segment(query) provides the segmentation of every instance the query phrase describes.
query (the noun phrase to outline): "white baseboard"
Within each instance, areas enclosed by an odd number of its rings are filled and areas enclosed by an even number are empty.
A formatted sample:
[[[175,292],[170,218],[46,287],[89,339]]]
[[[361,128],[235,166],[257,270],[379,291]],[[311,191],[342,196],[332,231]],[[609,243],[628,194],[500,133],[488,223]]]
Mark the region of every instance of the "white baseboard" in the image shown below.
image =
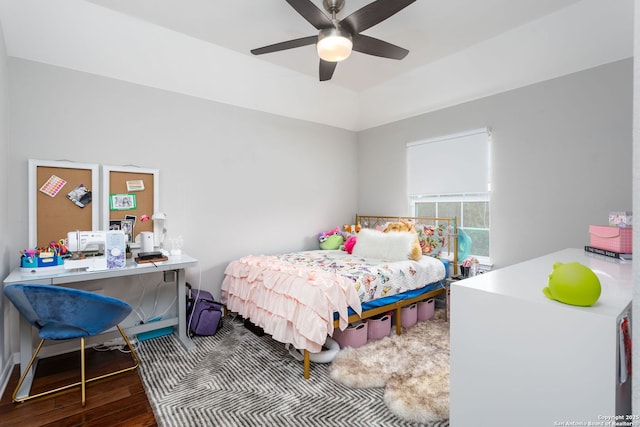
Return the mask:
[[[3,396],[11,375],[14,367],[19,361],[19,356],[17,352],[10,357],[8,359],[2,368],[0,372],[0,396]]]

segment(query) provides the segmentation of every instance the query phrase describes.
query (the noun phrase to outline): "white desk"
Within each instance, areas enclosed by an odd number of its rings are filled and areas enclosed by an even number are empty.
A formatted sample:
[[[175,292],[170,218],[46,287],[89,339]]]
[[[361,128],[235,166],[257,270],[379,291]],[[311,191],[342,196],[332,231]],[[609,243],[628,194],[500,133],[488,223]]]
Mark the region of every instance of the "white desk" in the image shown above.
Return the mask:
[[[135,326],[126,329],[127,335],[133,335],[170,326],[178,325],[175,333],[184,347],[189,350],[195,349],[195,345],[187,335],[186,326],[186,292],[185,269],[196,265],[197,260],[183,253],[180,257],[169,257],[169,261],[142,264],[138,265],[132,260],[128,260],[127,265],[121,269],[102,270],[96,271],[74,270],[64,270],[56,269],[52,271],[47,268],[41,268],[31,271],[19,268],[14,269],[4,281],[4,286],[15,284],[38,284],[61,285],[72,287],[72,283],[105,279],[110,279],[142,274],[147,274],[168,271],[176,271],[177,290],[178,318],[167,319]],[[28,364],[34,350],[32,331],[32,326],[20,316],[20,360],[21,372]],[[27,376],[17,397],[28,395],[37,363],[34,363],[31,373]]]
[[[551,426],[570,421],[583,425],[611,420],[603,417],[631,414],[631,380],[620,382],[619,323],[621,317],[630,313],[632,294],[632,264],[586,253],[581,249],[568,249],[453,283],[451,287],[451,334],[450,421],[452,427],[476,425],[507,426]],[[601,280],[602,292],[599,300],[590,307],[578,307],[547,299],[541,291],[547,284],[554,262],[577,261],[591,268]]]

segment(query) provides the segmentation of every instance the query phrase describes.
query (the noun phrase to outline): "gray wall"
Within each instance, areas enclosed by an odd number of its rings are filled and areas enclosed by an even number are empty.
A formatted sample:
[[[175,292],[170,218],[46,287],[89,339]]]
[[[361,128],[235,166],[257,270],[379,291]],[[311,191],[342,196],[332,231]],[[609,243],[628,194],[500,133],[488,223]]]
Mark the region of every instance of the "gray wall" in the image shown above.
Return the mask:
[[[201,269],[203,287],[217,295],[224,269],[230,260],[248,254],[270,253],[317,247],[316,233],[351,220],[356,208],[356,136],[353,132],[249,110],[25,60],[9,58],[10,121],[9,174],[14,178],[8,194],[11,260],[11,265],[18,265],[18,250],[27,243],[27,159],[65,160],[108,165],[133,165],[160,170],[160,209],[166,213],[169,237],[182,236],[185,242],[184,251],[199,259],[199,268],[188,271],[188,280],[198,284]]]
[[[406,214],[408,209],[406,195],[405,146],[407,142],[485,127],[492,129],[491,253],[494,266],[501,267],[568,247],[582,247],[589,242],[588,224],[607,224],[609,210],[632,210],[632,111],[633,61],[629,59],[430,113],[361,132],[358,136],[358,210],[363,213]],[[451,173],[455,173],[455,160],[451,164]]]

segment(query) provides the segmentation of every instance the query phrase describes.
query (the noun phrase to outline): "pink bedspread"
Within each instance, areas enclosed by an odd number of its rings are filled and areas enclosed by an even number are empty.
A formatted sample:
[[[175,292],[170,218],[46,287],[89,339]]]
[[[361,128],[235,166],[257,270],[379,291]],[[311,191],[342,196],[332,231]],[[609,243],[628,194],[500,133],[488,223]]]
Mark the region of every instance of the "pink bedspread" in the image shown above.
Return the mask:
[[[222,287],[222,301],[230,311],[239,313],[261,327],[277,341],[291,344],[298,349],[306,349],[313,353],[320,352],[327,336],[333,334],[333,320],[335,311],[339,314],[340,328],[344,329],[348,324],[348,307],[361,314],[361,303],[353,282],[334,271],[326,271],[319,268],[306,268],[302,270],[289,263],[272,256],[248,256],[232,262],[227,266]]]

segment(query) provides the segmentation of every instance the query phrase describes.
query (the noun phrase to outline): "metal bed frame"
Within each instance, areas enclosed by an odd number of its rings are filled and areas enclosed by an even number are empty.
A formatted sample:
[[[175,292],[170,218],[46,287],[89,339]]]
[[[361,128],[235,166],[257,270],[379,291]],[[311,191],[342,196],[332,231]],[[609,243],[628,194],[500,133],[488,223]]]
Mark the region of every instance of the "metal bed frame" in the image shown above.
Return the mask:
[[[382,226],[388,222],[400,221],[404,220],[417,224],[421,224],[438,226],[442,224],[446,224],[447,234],[447,241],[446,245],[449,249],[449,253],[453,252],[453,276],[458,275],[457,218],[419,217],[395,216],[380,216],[360,215],[356,214],[355,219],[355,225],[364,228],[374,228],[377,226]],[[351,323],[394,310],[396,317],[396,334],[401,336],[402,328],[400,319],[401,319],[402,308],[409,306],[415,303],[427,300],[447,292],[446,280],[443,280],[442,287],[424,293],[414,297],[396,301],[387,305],[376,307],[363,311],[361,315],[353,314],[348,317],[348,322]],[[310,352],[305,349],[303,353],[304,377],[307,380],[310,376]],[[334,320],[334,328],[339,327],[339,320]],[[445,297],[445,311],[448,310]],[[448,319],[447,313],[444,319]]]

